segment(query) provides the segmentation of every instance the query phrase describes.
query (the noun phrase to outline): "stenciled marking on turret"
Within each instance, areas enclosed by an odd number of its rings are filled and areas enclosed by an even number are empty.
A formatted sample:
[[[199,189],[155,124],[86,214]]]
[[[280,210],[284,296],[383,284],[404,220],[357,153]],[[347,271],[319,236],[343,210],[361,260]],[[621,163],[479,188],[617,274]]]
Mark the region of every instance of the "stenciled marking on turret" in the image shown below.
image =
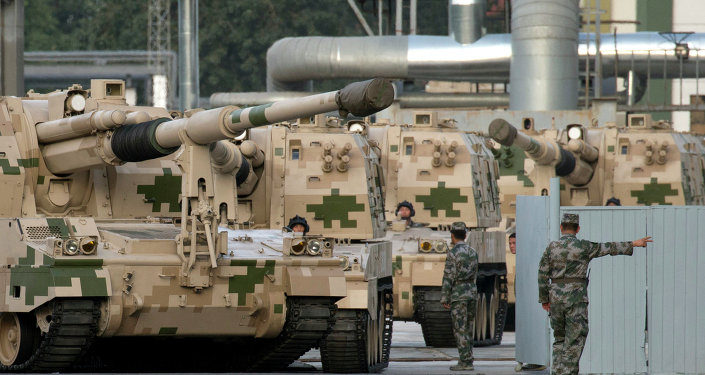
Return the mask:
[[[35,297],[41,296],[45,297],[49,296],[49,289],[55,287],[72,287],[76,281],[80,284],[80,292],[82,296],[108,296],[107,280],[103,277],[98,277],[96,271],[102,267],[102,259],[67,259],[55,260],[27,245],[27,256],[18,259],[18,264],[11,268],[10,285],[8,298],[12,298],[16,288],[24,287],[25,293],[25,304],[30,306],[35,304]],[[43,264],[39,265],[35,264],[39,254],[43,257]]]
[[[246,301],[247,293],[253,293],[255,290],[255,285],[264,283],[264,279],[266,275],[271,275],[274,273],[275,265],[275,260],[266,260],[263,266],[258,266],[256,259],[252,260],[231,260],[231,266],[239,266],[246,267],[246,275],[236,275],[229,278],[229,286],[228,293],[238,293],[238,306],[246,306]]]
[[[415,195],[415,201],[423,203],[423,209],[430,210],[432,217],[438,217],[438,210],[445,210],[445,217],[460,217],[460,210],[453,210],[453,203],[468,203],[468,197],[460,195],[460,188],[446,188],[444,181],[438,181],[438,187],[430,189],[429,195]]]
[[[523,182],[523,187],[534,187],[534,183],[529,178],[526,174],[524,167],[526,156],[523,150],[517,147],[511,146],[512,147],[502,146],[499,151],[499,156],[497,157],[499,168],[500,176],[513,176],[517,177],[518,181]]]
[[[678,196],[678,190],[672,188],[670,183],[666,183],[660,184],[657,182],[657,178],[651,178],[650,184],[645,184],[643,190],[631,190],[631,196],[637,198],[637,203],[647,205],[657,204],[664,205],[671,205],[671,203],[666,203],[665,196]]]
[[[331,190],[331,196],[322,196],[323,204],[306,204],[306,212],[310,212],[314,213],[314,219],[324,221],[324,228],[332,228],[332,222],[338,219],[341,228],[357,228],[357,220],[352,220],[347,217],[350,212],[364,212],[365,205],[356,203],[356,196],[353,195],[349,196],[339,194],[339,189],[335,188]]]
[[[137,185],[137,193],[145,195],[145,201],[152,204],[152,212],[160,212],[162,203],[169,203],[169,212],[180,212],[179,197],[181,190],[181,176],[173,176],[170,168],[163,168],[164,174],[163,176],[155,176],[154,181],[154,185]]]

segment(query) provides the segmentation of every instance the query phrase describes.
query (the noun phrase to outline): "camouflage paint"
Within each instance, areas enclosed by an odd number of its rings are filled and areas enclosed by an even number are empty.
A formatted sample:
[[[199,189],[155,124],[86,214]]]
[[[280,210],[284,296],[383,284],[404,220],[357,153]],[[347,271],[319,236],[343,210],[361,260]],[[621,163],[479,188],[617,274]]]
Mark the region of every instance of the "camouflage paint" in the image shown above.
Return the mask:
[[[395,275],[397,274],[396,270],[402,270],[402,257],[401,255],[397,255],[395,258],[395,260],[392,264],[392,274]]]
[[[145,195],[145,201],[152,203],[152,212],[160,212],[162,203],[169,203],[169,212],[180,212],[179,196],[181,191],[181,176],[173,176],[170,168],[163,168],[164,174],[163,176],[155,176],[154,181],[154,185],[137,185],[137,193]]]
[[[9,290],[11,294],[15,286],[25,287],[25,304],[29,306],[34,305],[36,296],[49,296],[49,288],[56,287],[72,287],[72,279],[79,278],[83,297],[98,296],[108,296],[107,282],[105,278],[97,277],[96,272],[101,266],[95,264],[102,264],[102,260],[91,260],[90,265],[83,266],[80,261],[65,262],[63,267],[61,262],[51,262],[51,258],[43,254],[45,263],[38,266],[34,265],[38,251],[27,245],[27,256],[18,260],[18,265],[11,267],[10,286]],[[12,294],[7,297],[12,298]]]
[[[357,228],[357,220],[352,220],[348,219],[348,212],[364,212],[365,204],[356,204],[356,196],[351,196],[339,195],[339,189],[331,189],[331,195],[322,197],[323,201],[322,204],[306,204],[306,212],[310,212],[314,213],[314,218],[318,220],[324,220],[324,228],[332,228],[332,221],[339,220],[341,228]]]
[[[2,168],[3,174],[8,175],[20,175],[20,170],[19,166],[10,166],[10,161],[7,159],[2,158],[1,160],[0,158],[0,168]]]
[[[249,119],[252,124],[256,126],[261,125],[265,125],[271,123],[267,119],[265,113],[266,109],[272,106],[272,102],[267,104],[265,104],[251,108],[249,115]]]
[[[498,160],[499,166],[500,176],[515,176],[519,181],[523,182],[524,187],[534,187],[534,183],[529,178],[526,174],[526,172],[523,168],[526,157],[525,153],[520,148],[512,146],[511,147],[503,146],[500,149]],[[507,151],[511,151],[512,157],[508,156]]]
[[[453,203],[468,203],[468,197],[460,195],[460,188],[446,188],[444,181],[438,181],[438,187],[430,189],[429,195],[422,196],[420,195],[415,196],[415,201],[423,203],[423,209],[430,210],[432,217],[438,217],[438,210],[444,210],[446,214],[446,217],[460,217],[460,210],[453,210]]]
[[[671,189],[671,183],[657,184],[657,178],[651,178],[650,184],[645,184],[643,190],[639,191],[631,191],[631,196],[637,198],[637,203],[647,205],[658,204],[665,205],[669,205],[672,203],[666,203],[665,198],[667,196],[677,196],[679,192],[675,189]]]
[[[69,231],[64,219],[58,218],[47,218],[46,220],[51,232],[59,232],[61,238],[69,238]]]
[[[238,293],[238,306],[246,306],[246,301],[247,293],[253,293],[255,289],[255,285],[264,283],[264,276],[274,274],[275,264],[275,260],[266,260],[264,266],[258,267],[256,258],[251,260],[232,260],[230,266],[242,266],[247,267],[247,271],[245,275],[236,275],[229,278],[229,284],[228,293]]]
[[[39,167],[39,159],[37,158],[30,158],[28,159],[17,159],[17,164],[22,167],[27,168],[35,168]]]
[[[159,335],[174,335],[177,333],[178,327],[161,327],[159,330]]]

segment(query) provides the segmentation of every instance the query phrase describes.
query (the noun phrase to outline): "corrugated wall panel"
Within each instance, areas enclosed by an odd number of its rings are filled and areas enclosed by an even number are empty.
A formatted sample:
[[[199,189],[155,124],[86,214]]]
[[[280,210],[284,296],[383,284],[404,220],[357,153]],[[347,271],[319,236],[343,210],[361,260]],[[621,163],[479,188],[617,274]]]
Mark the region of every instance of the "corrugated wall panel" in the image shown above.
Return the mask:
[[[589,334],[580,363],[580,373],[637,373],[646,371],[646,361],[644,349],[645,339],[644,331],[646,320],[646,255],[644,249],[637,248],[632,257],[624,256],[608,256],[595,259],[590,263],[590,283],[588,289],[589,303]],[[648,208],[562,207],[561,212],[571,212],[580,214],[580,231],[577,237],[595,242],[628,241],[646,236]]]
[[[652,210],[652,226],[649,231],[653,233],[655,251],[649,251],[648,258],[649,316],[649,372],[654,374],[677,373],[686,373],[690,374],[705,373],[705,207],[659,207]]]
[[[548,316],[538,302],[538,285],[537,278],[540,259],[549,241],[548,230],[549,205],[547,197],[539,197],[517,196],[517,257],[516,280],[516,360],[523,363],[550,365],[549,348],[550,340]]]

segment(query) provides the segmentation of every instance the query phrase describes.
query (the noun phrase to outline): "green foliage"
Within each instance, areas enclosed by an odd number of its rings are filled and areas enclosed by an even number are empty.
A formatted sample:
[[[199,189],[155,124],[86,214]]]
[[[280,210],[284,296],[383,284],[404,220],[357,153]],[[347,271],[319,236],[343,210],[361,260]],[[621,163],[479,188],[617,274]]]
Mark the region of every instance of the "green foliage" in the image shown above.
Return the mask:
[[[264,91],[266,87],[266,50],[276,41],[285,37],[310,36],[362,36],[366,35],[346,0],[258,0],[254,1],[200,0],[199,5],[199,39],[200,95],[207,96],[218,91]],[[117,50],[146,50],[148,46],[148,1],[102,0],[25,0],[25,51]],[[447,34],[447,0],[418,0],[418,33],[437,35]],[[377,1],[357,1],[368,23],[377,32],[376,8]],[[171,43],[174,50],[178,50],[178,2],[173,0],[171,4]],[[384,1],[384,34],[394,34],[394,9],[390,18],[388,6],[394,6],[394,2]],[[315,90],[331,90],[337,88],[343,81],[316,83]],[[404,9],[405,32],[408,33],[408,9]]]

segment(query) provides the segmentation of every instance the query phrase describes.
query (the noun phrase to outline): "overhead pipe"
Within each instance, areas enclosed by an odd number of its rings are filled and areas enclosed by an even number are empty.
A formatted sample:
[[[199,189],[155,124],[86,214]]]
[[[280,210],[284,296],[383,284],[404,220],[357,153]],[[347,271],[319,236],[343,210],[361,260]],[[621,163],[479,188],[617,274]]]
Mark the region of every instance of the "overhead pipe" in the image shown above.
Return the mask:
[[[484,5],[485,1],[481,0],[449,0],[448,7],[448,26],[449,36],[459,43],[464,44],[469,44],[479,39],[482,35],[482,25],[484,17]]]
[[[400,79],[418,79],[484,82],[509,82],[511,52],[511,34],[489,34],[466,46],[447,36],[431,36],[417,35],[370,37],[301,37],[280,39],[271,46],[267,53],[267,91],[311,91],[313,80],[321,80],[347,78],[358,79],[379,76]],[[602,34],[600,47],[602,67],[614,71],[615,58],[618,54],[617,76],[627,77],[631,69],[634,74],[656,78],[678,78],[682,63],[683,78],[705,77],[705,61],[700,61],[705,55],[705,32],[686,35],[681,42],[682,46],[676,49],[676,43],[657,32],[640,32],[628,34]],[[580,33],[578,39],[578,67],[582,69],[588,50],[591,60],[597,54],[594,42],[587,43],[587,34]]]
[[[578,34],[579,30],[578,13],[578,0],[513,0],[512,4],[511,37],[512,48],[510,75],[510,110],[565,110],[576,109],[578,93]]]

